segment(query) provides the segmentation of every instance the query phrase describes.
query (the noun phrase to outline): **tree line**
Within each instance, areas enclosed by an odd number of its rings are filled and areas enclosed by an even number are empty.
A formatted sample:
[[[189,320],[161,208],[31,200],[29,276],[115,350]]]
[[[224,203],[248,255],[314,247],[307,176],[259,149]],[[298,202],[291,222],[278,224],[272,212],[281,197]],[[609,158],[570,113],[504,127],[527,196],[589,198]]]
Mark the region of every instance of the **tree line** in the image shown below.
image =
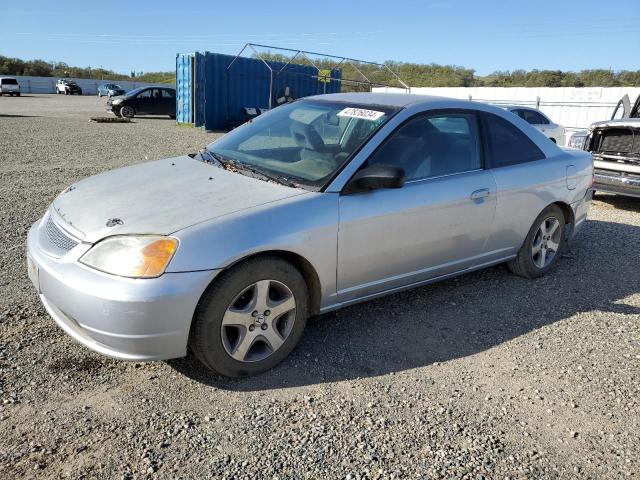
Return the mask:
[[[128,75],[102,68],[82,67],[71,66],[63,62],[49,62],[42,60],[31,60],[27,61],[16,58],[11,58],[0,55],[0,75],[30,76],[51,77],[64,77],[90,79],[103,80],[134,80],[143,82],[160,83],[175,83],[175,72],[132,72]]]
[[[414,87],[466,87],[485,86],[508,87],[595,87],[640,86],[640,71],[615,71],[608,69],[593,69],[576,72],[567,72],[559,70],[529,70],[497,71],[485,76],[476,75],[475,70],[453,65],[424,64],[388,61],[384,63],[408,85]],[[63,62],[47,62],[43,60],[24,60],[0,56],[0,75],[25,75],[29,76],[85,78],[89,79],[134,80],[157,83],[175,83],[175,72],[132,72],[128,75],[101,68],[81,67],[70,66]],[[372,83],[396,86],[400,86],[390,71],[370,64],[353,62],[341,64],[342,78],[366,83],[362,85],[355,83],[343,82],[342,91],[369,89],[365,77]],[[288,61],[289,57],[278,54],[260,54],[261,58],[270,61]],[[336,63],[326,59],[313,59],[313,63],[323,70],[329,68]],[[305,58],[295,58],[295,63],[310,64]]]

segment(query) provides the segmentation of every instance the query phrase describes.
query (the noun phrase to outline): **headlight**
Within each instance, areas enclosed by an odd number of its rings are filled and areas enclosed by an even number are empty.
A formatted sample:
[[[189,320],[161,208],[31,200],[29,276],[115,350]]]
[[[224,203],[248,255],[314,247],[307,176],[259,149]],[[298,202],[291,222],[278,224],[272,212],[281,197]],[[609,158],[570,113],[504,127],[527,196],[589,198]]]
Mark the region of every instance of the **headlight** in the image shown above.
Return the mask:
[[[122,103],[123,99],[116,99],[112,101],[112,105],[120,105],[118,104]]]
[[[81,263],[101,271],[115,275],[134,278],[150,278],[162,275],[178,247],[178,240],[173,237],[145,235],[143,236],[117,236],[106,238],[95,245],[80,258]]]
[[[574,135],[570,137],[568,144],[569,147],[582,150],[584,147],[587,136],[585,135]]]

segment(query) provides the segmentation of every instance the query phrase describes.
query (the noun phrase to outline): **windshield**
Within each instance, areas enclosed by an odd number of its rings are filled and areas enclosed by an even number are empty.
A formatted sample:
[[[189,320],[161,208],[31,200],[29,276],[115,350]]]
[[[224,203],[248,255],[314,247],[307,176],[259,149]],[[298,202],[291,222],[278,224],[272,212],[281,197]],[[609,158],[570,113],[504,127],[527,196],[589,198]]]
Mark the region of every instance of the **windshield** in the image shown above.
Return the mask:
[[[130,96],[134,96],[141,92],[142,91],[148,87],[140,87],[138,88],[137,88],[126,93],[128,94],[125,95]]]
[[[239,127],[208,146],[208,150],[220,157],[236,161],[303,185],[319,188],[323,187],[329,180],[373,134],[381,126],[396,112],[393,108],[378,106],[350,104],[339,102],[303,100],[281,106]]]

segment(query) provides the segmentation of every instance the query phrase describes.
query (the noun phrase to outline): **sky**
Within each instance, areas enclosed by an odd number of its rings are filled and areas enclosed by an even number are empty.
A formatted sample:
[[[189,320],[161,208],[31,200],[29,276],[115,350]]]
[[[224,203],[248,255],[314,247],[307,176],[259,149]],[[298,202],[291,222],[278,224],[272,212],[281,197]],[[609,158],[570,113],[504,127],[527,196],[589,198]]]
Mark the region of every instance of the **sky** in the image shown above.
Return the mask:
[[[0,0],[0,55],[60,62],[82,67],[103,67],[122,73],[174,70],[176,53],[203,51],[235,54],[248,42],[321,52],[378,62],[389,60],[408,62],[450,64],[472,68],[481,76],[497,70],[534,69],[558,69],[568,71],[597,68],[640,70],[640,0],[463,0],[343,1],[325,0],[313,2],[280,0],[202,1],[109,1]]]

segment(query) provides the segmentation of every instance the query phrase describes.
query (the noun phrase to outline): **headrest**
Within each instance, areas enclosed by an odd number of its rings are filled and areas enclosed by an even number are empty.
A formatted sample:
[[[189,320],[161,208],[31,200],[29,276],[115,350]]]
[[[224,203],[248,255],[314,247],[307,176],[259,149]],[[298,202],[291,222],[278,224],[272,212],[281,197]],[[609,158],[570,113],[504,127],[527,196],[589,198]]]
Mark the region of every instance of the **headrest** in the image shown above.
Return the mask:
[[[309,149],[321,152],[325,149],[325,145],[319,134],[313,126],[296,121],[291,123],[291,133],[297,145],[302,148]]]

